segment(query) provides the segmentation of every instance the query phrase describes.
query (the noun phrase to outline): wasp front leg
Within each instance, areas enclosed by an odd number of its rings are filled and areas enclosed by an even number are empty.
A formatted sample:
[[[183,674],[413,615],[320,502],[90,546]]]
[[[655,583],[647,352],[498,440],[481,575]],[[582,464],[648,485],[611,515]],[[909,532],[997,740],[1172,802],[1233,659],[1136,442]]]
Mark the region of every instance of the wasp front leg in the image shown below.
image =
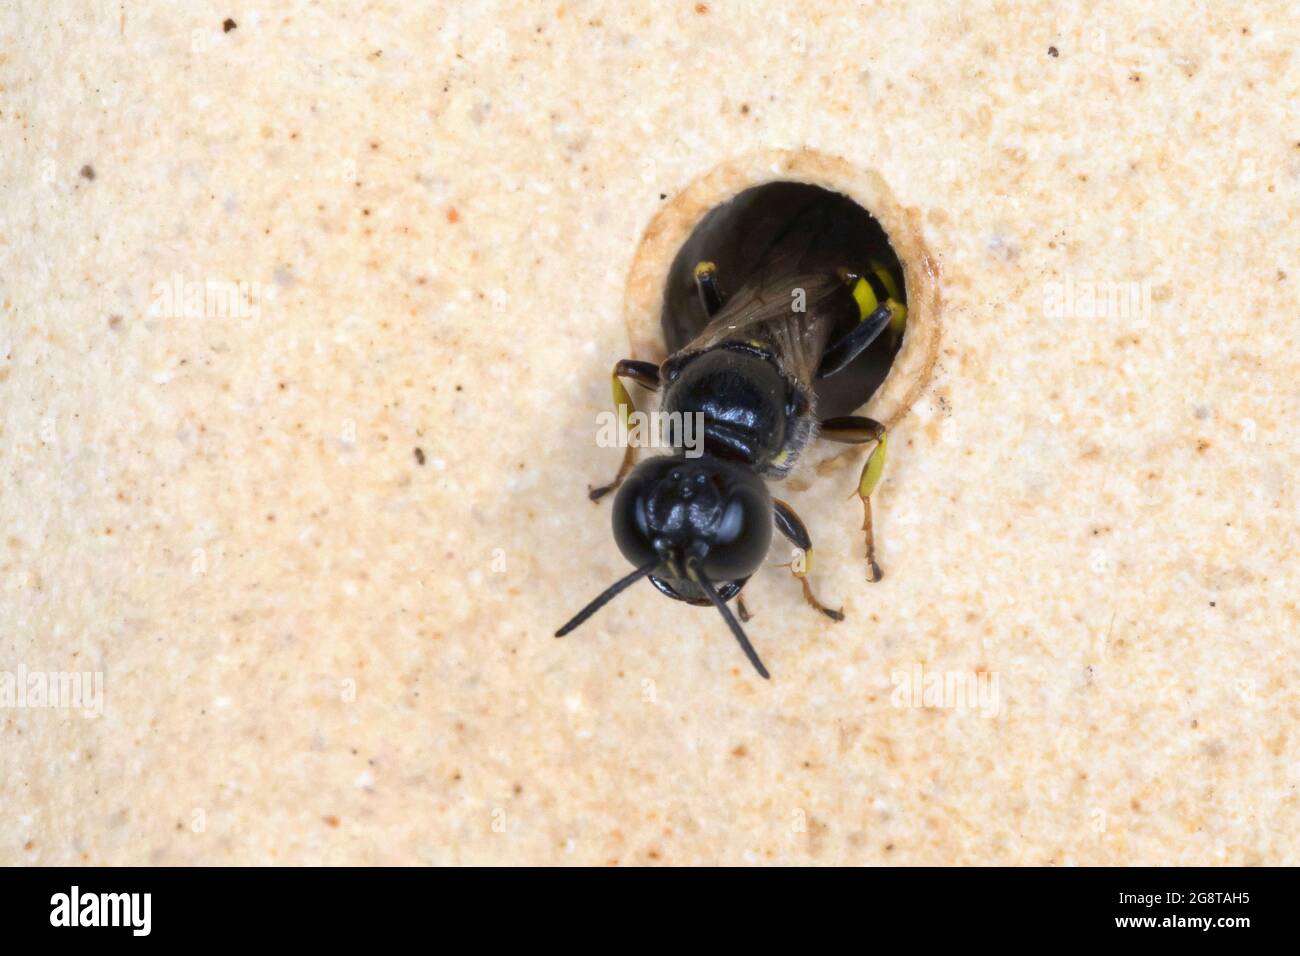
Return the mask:
[[[824,420],[820,426],[820,435],[832,441],[855,444],[864,443],[875,443],[864,464],[856,493],[862,502],[864,511],[863,529],[866,541],[866,553],[871,575],[869,579],[874,582],[882,578],[883,574],[875,559],[873,522],[870,496],[880,481],[886,459],[887,431],[881,423],[865,417],[850,416]]]
[[[627,359],[623,359],[615,365],[611,377],[613,401],[625,434],[629,415],[636,410],[630,395],[622,381],[625,377],[637,382],[647,389],[657,390],[660,384],[658,367],[652,363]],[[626,446],[623,459],[617,474],[612,483],[589,490],[590,500],[596,501],[617,488],[623,481],[635,462],[636,446],[630,442]]]
[[[812,564],[813,550],[810,535],[798,516],[789,505],[778,499],[773,499],[774,519],[777,529],[799,549],[800,553],[790,565],[792,573],[800,581],[806,602],[817,611],[838,622],[844,619],[842,611],[829,609],[815,597],[808,579]]]

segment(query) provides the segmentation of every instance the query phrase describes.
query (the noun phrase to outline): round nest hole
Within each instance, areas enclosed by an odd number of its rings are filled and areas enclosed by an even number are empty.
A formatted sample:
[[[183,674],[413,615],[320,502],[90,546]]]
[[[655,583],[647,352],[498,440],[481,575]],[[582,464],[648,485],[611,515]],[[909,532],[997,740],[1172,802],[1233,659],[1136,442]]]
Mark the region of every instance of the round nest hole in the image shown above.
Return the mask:
[[[862,269],[868,261],[880,262],[894,275],[902,277],[900,264],[881,225],[869,212],[841,194],[814,185],[789,181],[778,181],[752,187],[709,211],[693,230],[672,261],[665,286],[660,321],[667,353],[677,352],[697,336],[709,320],[698,298],[693,275],[695,264],[703,260],[715,262],[724,289],[735,289],[747,282],[764,262],[764,253],[795,224],[814,211],[820,232],[810,237],[807,256],[825,264],[827,272],[842,266]],[[824,418],[849,415],[865,405],[887,376],[900,345],[885,334],[841,372],[816,384],[818,413]]]
[[[807,150],[766,152],[727,163],[703,177],[667,203],[647,228],[633,264],[626,291],[625,312],[635,357],[659,361],[685,345],[707,321],[694,288],[693,267],[700,259],[716,262],[724,288],[739,288],[773,238],[813,204],[825,204],[833,221],[833,240],[848,266],[858,266],[875,257],[902,277],[909,320],[900,346],[894,347],[885,335],[844,371],[818,384],[818,413],[823,417],[861,413],[894,427],[925,389],[938,353],[939,329],[938,271],[921,238],[916,211],[902,208],[876,173],[852,166],[844,160]],[[845,447],[818,442],[806,457],[815,465],[844,453]]]

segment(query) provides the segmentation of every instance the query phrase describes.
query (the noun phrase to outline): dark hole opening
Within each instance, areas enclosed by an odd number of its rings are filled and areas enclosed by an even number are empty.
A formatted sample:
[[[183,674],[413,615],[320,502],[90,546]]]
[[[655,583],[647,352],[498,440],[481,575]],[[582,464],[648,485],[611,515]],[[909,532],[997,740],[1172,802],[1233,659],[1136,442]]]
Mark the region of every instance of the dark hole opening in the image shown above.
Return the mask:
[[[674,353],[689,343],[707,324],[707,317],[697,295],[694,279],[694,266],[703,259],[716,263],[724,292],[741,288],[762,264],[774,241],[796,221],[818,205],[824,208],[823,227],[816,236],[813,259],[832,272],[843,266],[860,272],[874,258],[895,274],[906,304],[905,280],[901,265],[880,223],[865,209],[842,194],[805,183],[782,181],[751,187],[707,213],[672,260],[665,291],[661,323],[668,352]],[[887,376],[899,347],[886,333],[841,372],[816,384],[818,407],[821,418],[853,414],[864,405]]]

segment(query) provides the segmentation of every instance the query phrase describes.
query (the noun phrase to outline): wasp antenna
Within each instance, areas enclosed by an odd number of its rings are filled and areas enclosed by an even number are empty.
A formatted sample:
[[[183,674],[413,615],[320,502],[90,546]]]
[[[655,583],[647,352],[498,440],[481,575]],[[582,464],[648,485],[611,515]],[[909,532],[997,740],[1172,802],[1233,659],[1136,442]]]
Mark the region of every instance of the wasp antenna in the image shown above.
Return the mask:
[[[563,637],[581,625],[597,611],[629,586],[650,573],[658,563],[657,559],[636,569],[612,585],[593,600],[560,629],[556,631],[554,636],[558,638]]]
[[[746,635],[742,627],[706,575],[698,559],[691,556],[687,561],[687,569],[690,577],[703,589],[710,601],[719,611],[747,657],[760,676],[765,679],[770,679],[770,675]]]

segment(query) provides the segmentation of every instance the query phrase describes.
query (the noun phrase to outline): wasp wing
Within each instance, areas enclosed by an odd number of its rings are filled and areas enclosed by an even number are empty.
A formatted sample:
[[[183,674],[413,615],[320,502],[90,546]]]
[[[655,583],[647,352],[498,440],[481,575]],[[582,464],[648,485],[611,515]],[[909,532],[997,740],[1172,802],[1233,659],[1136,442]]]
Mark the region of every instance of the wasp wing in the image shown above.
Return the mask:
[[[798,382],[805,390],[811,390],[824,352],[834,329],[856,306],[844,285],[836,276],[823,273],[793,274],[774,267],[733,294],[718,313],[684,351],[702,350],[727,342],[744,342],[769,350],[784,374]]]
[[[662,323],[669,354],[696,350],[731,337],[766,340],[786,372],[806,386],[815,376],[822,350],[858,325],[859,312],[849,290],[837,277],[844,266],[858,271],[871,255],[892,259],[886,235],[870,214],[846,198],[803,183],[769,183],[749,189],[707,214],[675,258],[665,286]],[[857,412],[882,380],[888,368],[888,354],[874,346],[841,373],[812,383],[817,407],[828,418]],[[712,317],[705,314],[697,295],[693,273],[700,260],[715,262],[724,297],[724,308]],[[802,289],[805,301],[800,304],[794,292]]]
[[[687,350],[703,349],[727,341],[747,341],[771,350],[783,372],[811,392],[819,364],[834,330],[856,320],[856,304],[836,272],[843,264],[843,224],[833,213],[834,201],[816,201],[805,207],[765,243],[766,248],[757,259],[757,267],[725,302],[722,308],[687,346]]]

